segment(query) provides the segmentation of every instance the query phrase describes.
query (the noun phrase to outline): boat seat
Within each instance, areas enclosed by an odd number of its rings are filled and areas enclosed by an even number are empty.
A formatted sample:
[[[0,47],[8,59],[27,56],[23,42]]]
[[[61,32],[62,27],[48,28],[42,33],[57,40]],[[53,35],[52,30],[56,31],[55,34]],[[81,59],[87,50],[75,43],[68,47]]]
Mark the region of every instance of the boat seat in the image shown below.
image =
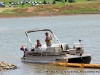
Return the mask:
[[[74,49],[69,49],[69,54],[74,55],[76,55],[76,50]]]
[[[46,51],[47,49],[47,52],[55,52],[55,47],[47,47]]]
[[[63,51],[67,51],[69,48],[68,44],[62,44],[61,46],[63,50]]]
[[[61,49],[58,48],[60,47],[47,47],[47,49],[46,50],[48,51],[46,51],[47,55],[60,55],[61,53]]]
[[[61,44],[52,44],[51,47],[61,47]]]

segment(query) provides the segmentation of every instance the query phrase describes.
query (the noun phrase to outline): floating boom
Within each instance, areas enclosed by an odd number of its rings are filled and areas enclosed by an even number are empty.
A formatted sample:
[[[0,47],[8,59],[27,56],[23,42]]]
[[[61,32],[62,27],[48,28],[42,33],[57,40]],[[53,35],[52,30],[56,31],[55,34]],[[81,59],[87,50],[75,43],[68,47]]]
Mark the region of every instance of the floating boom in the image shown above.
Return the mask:
[[[90,64],[78,63],[73,63],[61,62],[55,62],[51,63],[52,65],[59,66],[71,67],[75,67],[86,68],[96,68],[100,69],[100,64]]]

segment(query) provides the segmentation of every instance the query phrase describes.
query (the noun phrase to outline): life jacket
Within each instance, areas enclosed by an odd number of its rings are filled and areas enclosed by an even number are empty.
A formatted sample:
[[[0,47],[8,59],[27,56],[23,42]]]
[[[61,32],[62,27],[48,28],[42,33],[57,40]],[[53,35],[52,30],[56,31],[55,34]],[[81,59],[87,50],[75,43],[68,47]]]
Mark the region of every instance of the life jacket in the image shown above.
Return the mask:
[[[48,43],[52,41],[52,36],[50,35],[48,36],[46,36],[45,42]]]

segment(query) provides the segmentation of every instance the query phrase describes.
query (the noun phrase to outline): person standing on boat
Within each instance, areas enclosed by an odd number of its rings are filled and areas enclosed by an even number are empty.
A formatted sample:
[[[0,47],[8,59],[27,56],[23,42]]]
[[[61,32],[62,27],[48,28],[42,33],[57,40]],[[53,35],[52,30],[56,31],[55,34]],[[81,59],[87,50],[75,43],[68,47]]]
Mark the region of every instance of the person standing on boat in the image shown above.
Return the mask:
[[[45,41],[47,46],[51,46],[52,36],[48,34],[48,32],[45,33],[46,36]]]

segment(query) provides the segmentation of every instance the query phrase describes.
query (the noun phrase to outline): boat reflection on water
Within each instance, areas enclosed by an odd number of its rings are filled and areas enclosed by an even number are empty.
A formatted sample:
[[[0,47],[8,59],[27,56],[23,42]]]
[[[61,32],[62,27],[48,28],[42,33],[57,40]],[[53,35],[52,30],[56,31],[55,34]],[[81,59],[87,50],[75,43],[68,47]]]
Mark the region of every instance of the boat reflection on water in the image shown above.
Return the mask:
[[[87,69],[75,67],[75,68],[68,67],[60,66],[56,66],[49,64],[39,64],[27,63],[23,63],[25,68],[26,65],[28,71],[30,68],[30,70],[35,72],[33,73],[32,71],[31,74],[40,74],[40,73],[52,75],[53,74],[58,74],[62,75],[63,73],[63,75],[68,74],[73,74],[73,73],[77,74],[81,74],[85,75],[84,71],[85,72],[88,72],[84,70],[88,70]],[[51,69],[51,67],[52,67],[52,68]]]
[[[69,67],[63,67],[61,66],[57,67],[59,66],[54,66],[50,64],[42,64],[44,63],[39,64],[35,63],[37,64],[29,63],[23,63],[25,68],[25,65],[29,71],[28,67],[29,68],[35,72],[36,74],[41,73],[47,73],[51,74],[58,73],[62,73],[62,72],[72,69]],[[52,68],[51,69],[51,67],[52,67]],[[32,73],[32,72],[31,71],[31,73]]]

